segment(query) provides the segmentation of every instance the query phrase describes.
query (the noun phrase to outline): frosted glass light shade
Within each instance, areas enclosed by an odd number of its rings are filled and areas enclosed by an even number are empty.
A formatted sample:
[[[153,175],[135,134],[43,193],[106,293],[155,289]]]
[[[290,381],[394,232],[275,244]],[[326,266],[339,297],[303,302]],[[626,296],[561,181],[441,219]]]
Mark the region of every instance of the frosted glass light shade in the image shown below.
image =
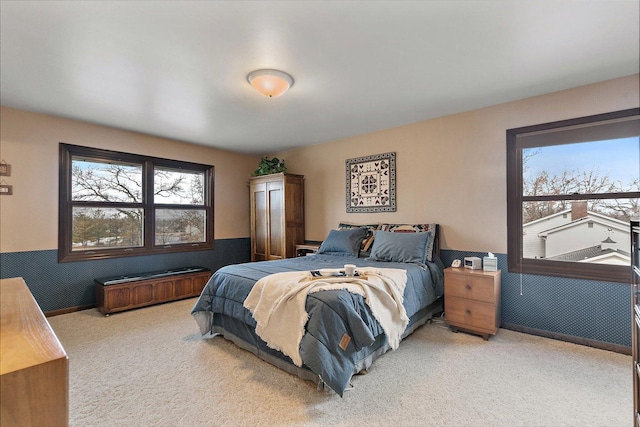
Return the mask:
[[[264,69],[251,72],[247,77],[247,79],[252,86],[259,92],[265,96],[270,97],[278,97],[287,91],[293,84],[293,78],[289,75],[281,71],[270,69]]]

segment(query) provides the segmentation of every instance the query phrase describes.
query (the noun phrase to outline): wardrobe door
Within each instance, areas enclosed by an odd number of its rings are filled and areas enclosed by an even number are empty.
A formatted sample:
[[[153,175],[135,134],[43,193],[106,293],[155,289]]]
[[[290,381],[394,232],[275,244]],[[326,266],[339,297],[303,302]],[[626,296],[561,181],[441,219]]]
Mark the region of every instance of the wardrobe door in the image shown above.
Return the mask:
[[[263,182],[252,183],[250,195],[251,215],[251,261],[262,261],[267,260],[268,226],[267,207],[267,184]]]
[[[281,259],[286,257],[285,248],[285,220],[284,205],[284,191],[283,180],[267,182],[267,192],[268,214],[267,218],[268,226],[268,243],[267,247],[268,251],[268,260]]]

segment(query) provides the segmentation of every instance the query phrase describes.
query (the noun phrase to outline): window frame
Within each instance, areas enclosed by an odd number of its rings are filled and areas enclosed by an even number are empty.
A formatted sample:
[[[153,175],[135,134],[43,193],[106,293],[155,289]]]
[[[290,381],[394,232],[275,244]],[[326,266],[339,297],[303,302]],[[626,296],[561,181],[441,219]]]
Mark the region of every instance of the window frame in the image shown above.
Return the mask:
[[[570,127],[592,126],[596,123],[608,124],[617,120],[632,120],[640,118],[640,107],[624,110],[548,123],[511,129],[506,130],[507,150],[507,218],[508,252],[507,257],[508,271],[513,273],[542,275],[611,282],[630,283],[631,277],[631,266],[626,266],[582,263],[563,261],[527,258],[523,258],[523,220],[522,216],[523,202],[530,201],[561,200],[584,200],[622,198],[640,198],[640,191],[630,192],[586,194],[564,194],[549,196],[523,196],[523,160],[522,153],[523,147],[516,142],[519,135],[552,130],[564,130]],[[524,147],[532,149],[543,144]],[[565,145],[561,143],[545,145]]]
[[[58,262],[65,262],[104,259],[134,256],[206,250],[214,249],[214,180],[215,166],[95,148],[59,143],[59,193],[58,244]],[[118,207],[125,208],[139,208],[143,210],[143,244],[139,247],[125,247],[77,251],[72,251],[72,232],[73,208],[80,206],[92,207],[97,206],[108,208]],[[118,162],[142,165],[142,202],[132,202],[72,201],[72,163],[73,157],[84,157],[91,160],[106,162]],[[163,245],[155,245],[155,210],[169,207],[173,209],[204,210],[206,215],[206,229],[204,242]],[[204,205],[190,205],[154,203],[153,191],[154,167],[159,167],[192,172],[204,173]]]

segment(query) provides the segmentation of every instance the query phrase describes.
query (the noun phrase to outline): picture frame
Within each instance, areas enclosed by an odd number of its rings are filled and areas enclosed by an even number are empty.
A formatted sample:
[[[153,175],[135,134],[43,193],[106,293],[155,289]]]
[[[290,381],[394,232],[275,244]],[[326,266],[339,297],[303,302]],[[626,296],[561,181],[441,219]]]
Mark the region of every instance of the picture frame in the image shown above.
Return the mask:
[[[3,159],[1,162],[0,160],[0,176],[10,176],[11,174],[11,165],[6,163]]]
[[[349,159],[345,160],[346,172],[346,209],[347,213],[364,212],[370,213],[381,212],[396,212],[396,152],[390,152]]]
[[[0,195],[12,195],[13,193],[13,186],[11,185],[6,184],[2,183],[4,184],[0,184]]]

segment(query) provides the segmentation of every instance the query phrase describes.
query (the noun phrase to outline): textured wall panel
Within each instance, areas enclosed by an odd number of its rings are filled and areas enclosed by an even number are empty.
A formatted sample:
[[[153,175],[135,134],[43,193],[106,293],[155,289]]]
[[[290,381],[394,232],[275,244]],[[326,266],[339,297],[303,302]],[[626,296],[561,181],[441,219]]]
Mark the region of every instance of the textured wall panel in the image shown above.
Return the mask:
[[[498,268],[502,270],[502,322],[598,341],[626,346],[631,346],[630,299],[630,286],[619,283],[600,282],[544,276],[528,275],[507,272],[507,258],[505,254],[498,254]],[[0,278],[23,277],[40,305],[45,312],[86,305],[93,305],[95,301],[93,279],[100,277],[196,265],[216,270],[225,265],[250,261],[250,239],[218,239],[214,250],[172,254],[65,263],[57,263],[57,250],[6,253],[0,254]],[[447,267],[455,257],[461,259],[466,256],[484,257],[485,253],[442,250],[441,257]]]
[[[86,305],[95,304],[94,285],[94,278],[125,274],[132,274],[150,271],[189,266],[207,267],[214,271],[225,265],[250,261],[250,238],[215,240],[215,249],[208,251],[201,251],[99,260],[57,263],[57,250],[18,252],[4,253],[0,254],[0,278],[23,277],[41,308],[45,312]]]
[[[631,346],[630,284],[602,282],[557,277],[509,273],[507,269],[507,254],[495,254],[498,258],[498,267],[501,271],[502,322],[593,340],[625,346]],[[477,256],[482,258],[487,253],[441,250],[441,257],[446,266],[450,265],[453,259],[461,259],[467,256]]]

